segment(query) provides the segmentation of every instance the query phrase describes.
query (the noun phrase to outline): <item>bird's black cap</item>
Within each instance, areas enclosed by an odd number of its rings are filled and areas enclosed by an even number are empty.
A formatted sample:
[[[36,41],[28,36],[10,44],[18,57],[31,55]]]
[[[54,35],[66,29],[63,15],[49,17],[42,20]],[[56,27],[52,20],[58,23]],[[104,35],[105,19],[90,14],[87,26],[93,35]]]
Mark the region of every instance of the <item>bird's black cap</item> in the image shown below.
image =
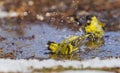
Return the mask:
[[[54,43],[56,42],[48,41],[47,44],[48,45],[52,44],[50,43]]]

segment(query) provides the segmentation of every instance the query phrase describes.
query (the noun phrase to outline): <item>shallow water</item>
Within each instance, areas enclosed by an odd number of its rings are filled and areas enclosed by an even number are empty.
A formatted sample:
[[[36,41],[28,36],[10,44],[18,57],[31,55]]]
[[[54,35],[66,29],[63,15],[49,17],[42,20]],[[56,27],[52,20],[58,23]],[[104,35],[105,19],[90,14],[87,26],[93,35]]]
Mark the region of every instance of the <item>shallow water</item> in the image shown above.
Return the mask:
[[[62,40],[63,40],[68,37],[74,35],[81,35],[82,33],[78,31],[79,32],[76,32],[66,28],[60,29],[58,29],[56,28],[43,23],[41,25],[39,24],[32,24],[26,25],[26,27],[23,31],[24,34],[20,35],[13,31],[8,31],[8,29],[12,30],[17,27],[13,27],[5,26],[7,28],[5,29],[1,27],[0,28],[0,33],[1,37],[7,38],[6,39],[0,42],[0,48],[4,49],[3,50],[2,54],[11,52],[13,51],[15,56],[17,59],[26,58],[32,58],[45,59],[50,58],[50,55],[45,53],[51,52],[45,47],[45,46],[48,41],[53,41],[58,43]],[[77,56],[72,56],[76,58],[73,59],[88,59],[96,57],[105,58],[112,57],[116,57],[120,56],[120,31],[116,31],[118,32],[105,32],[104,39],[105,43],[97,50],[91,50],[86,53],[84,52],[86,51],[82,51],[77,54]]]

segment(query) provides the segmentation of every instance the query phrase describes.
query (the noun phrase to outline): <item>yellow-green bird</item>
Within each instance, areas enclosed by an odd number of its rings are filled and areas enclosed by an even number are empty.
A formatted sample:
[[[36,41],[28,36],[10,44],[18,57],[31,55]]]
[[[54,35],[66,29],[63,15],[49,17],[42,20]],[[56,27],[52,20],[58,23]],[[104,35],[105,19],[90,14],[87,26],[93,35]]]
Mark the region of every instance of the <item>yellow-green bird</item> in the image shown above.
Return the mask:
[[[102,38],[104,34],[104,30],[105,24],[99,21],[96,17],[97,16],[87,16],[86,18],[86,22],[87,22],[83,28],[83,30],[85,33],[86,34],[92,34],[90,35],[94,38]]]
[[[94,16],[90,17],[92,16],[87,16],[89,17],[86,17],[87,22],[83,28],[83,32],[84,30],[85,34],[81,36],[72,36],[66,39],[59,43],[51,42],[49,41],[47,44],[48,49],[51,50],[52,53],[59,54],[71,54],[79,49],[81,45],[82,45],[87,41],[85,39],[89,37],[89,39],[98,38],[102,38],[102,37],[104,34],[104,29],[103,31],[104,24],[102,23]]]
[[[50,49],[52,53],[59,54],[71,54],[79,49],[81,45],[82,45],[86,42],[85,38],[86,38],[90,35],[88,34],[89,35],[77,36],[72,36],[64,40],[60,43],[50,42],[50,41],[47,43],[49,51]]]

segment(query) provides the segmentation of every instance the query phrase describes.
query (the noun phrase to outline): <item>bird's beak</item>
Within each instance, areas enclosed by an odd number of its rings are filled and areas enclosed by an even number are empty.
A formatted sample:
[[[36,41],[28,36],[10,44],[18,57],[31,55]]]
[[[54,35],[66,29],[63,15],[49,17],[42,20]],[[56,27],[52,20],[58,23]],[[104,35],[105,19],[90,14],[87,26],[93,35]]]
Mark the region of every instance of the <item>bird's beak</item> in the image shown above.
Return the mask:
[[[48,47],[50,45],[45,45],[45,47]]]

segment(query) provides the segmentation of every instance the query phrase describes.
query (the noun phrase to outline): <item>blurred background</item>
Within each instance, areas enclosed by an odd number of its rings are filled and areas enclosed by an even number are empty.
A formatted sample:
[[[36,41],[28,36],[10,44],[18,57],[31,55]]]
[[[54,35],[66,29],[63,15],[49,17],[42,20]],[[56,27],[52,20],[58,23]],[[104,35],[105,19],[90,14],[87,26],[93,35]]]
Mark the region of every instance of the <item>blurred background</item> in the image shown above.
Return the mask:
[[[26,22],[30,22],[43,21],[50,24],[50,25],[54,25],[59,27],[63,27],[67,26],[68,28],[73,29],[77,27],[76,25],[72,25],[74,24],[74,19],[77,18],[78,18],[79,20],[80,16],[86,15],[93,14],[99,17],[99,19],[107,24],[109,28],[105,28],[108,30],[116,30],[120,29],[120,0],[87,0],[51,0],[53,1],[47,0],[0,0],[0,11],[4,11],[12,14],[7,17],[11,22],[15,22],[17,24]],[[10,20],[9,16],[13,17],[17,17],[15,19],[11,20]],[[1,14],[0,12],[1,17],[5,16],[2,14]],[[72,26],[73,28],[70,27]]]

